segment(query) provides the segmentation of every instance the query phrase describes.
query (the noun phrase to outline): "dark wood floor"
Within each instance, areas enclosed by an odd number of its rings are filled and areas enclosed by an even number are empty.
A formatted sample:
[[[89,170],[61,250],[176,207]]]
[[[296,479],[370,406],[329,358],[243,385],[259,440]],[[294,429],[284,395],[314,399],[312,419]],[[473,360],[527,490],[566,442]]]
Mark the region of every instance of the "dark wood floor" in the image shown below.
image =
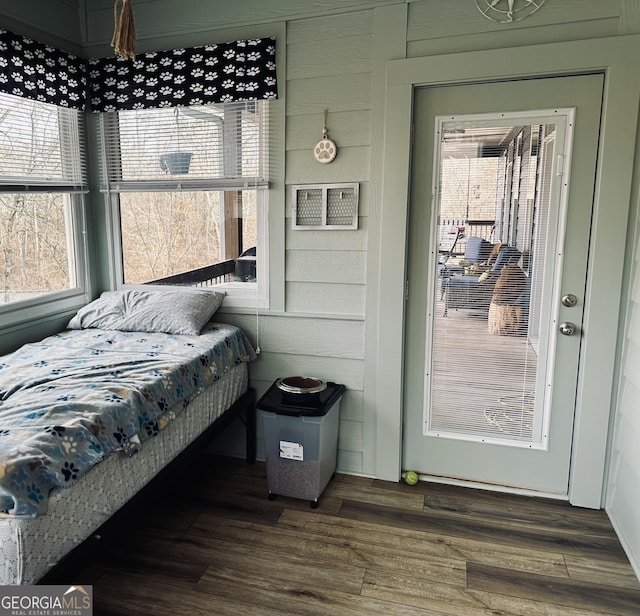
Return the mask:
[[[330,483],[315,510],[305,501],[281,497],[269,502],[264,464],[248,465],[244,461],[204,455],[171,491],[165,491],[128,530],[101,540],[92,560],[73,582],[94,585],[95,616],[278,615],[360,615],[549,616],[640,615],[640,587],[604,512],[578,509],[563,503],[424,483],[414,486],[339,475]]]

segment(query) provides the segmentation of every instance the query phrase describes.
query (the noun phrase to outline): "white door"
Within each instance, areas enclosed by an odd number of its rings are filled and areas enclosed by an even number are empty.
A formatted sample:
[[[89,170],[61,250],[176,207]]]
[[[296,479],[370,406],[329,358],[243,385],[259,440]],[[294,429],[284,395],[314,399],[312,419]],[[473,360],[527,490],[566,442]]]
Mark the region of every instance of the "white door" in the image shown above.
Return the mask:
[[[428,476],[561,495],[567,494],[589,238],[598,145],[603,78],[600,74],[417,89],[414,107],[415,128],[409,225],[408,292],[405,344],[403,467]],[[443,235],[461,232],[453,251],[438,251]]]

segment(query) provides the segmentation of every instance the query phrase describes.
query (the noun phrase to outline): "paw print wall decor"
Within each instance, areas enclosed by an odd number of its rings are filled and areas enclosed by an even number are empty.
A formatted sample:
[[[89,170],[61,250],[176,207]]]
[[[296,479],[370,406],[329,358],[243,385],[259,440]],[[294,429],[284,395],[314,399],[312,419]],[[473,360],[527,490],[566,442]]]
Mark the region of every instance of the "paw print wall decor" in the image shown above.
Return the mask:
[[[337,154],[337,147],[334,141],[329,138],[326,125],[327,113],[327,109],[324,109],[324,116],[322,138],[318,141],[314,147],[313,152],[314,159],[318,162],[324,164],[331,163],[335,158]]]

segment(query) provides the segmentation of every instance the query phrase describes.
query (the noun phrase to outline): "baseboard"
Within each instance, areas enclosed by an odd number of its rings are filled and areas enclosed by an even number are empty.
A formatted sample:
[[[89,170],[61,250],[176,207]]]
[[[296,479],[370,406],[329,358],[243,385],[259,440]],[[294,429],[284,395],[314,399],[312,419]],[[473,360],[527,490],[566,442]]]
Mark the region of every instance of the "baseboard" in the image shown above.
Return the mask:
[[[638,580],[640,581],[640,555],[635,555],[631,549],[623,531],[616,518],[609,510],[605,508],[605,511],[608,517],[624,551]]]

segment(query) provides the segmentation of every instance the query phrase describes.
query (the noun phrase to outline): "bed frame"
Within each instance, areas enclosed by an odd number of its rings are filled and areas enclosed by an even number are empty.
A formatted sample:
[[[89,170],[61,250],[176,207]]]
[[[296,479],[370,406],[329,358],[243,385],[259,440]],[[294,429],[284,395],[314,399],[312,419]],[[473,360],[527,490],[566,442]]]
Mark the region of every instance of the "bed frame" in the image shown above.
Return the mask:
[[[65,584],[78,583],[76,576],[88,562],[90,556],[94,556],[105,538],[116,535],[126,524],[127,520],[138,513],[161,488],[184,472],[193,462],[203,450],[233,422],[238,419],[245,425],[246,462],[250,464],[256,463],[256,391],[250,387],[223,414],[168,464],[149,482],[90,536],[70,552],[42,577],[36,584]]]
[[[192,345],[196,351],[188,351],[189,362],[184,362],[179,366],[196,365],[192,370],[181,366],[178,379],[187,379],[190,388],[202,378],[202,385],[188,397],[167,398],[175,405],[164,412],[168,420],[151,438],[143,439],[142,446],[133,451],[120,447],[83,473],[70,485],[58,485],[49,492],[45,510],[37,515],[0,515],[0,585],[77,582],[72,576],[84,562],[88,551],[95,552],[97,538],[109,535],[126,523],[131,526],[132,517],[158,488],[185,469],[211,441],[237,419],[242,420],[246,428],[246,460],[253,464],[256,456],[256,392],[249,387],[248,366],[249,352],[248,341],[237,339],[237,328],[220,336],[212,336],[229,352],[219,355],[223,367],[218,367],[216,357],[201,354],[200,347],[215,354],[208,340]],[[7,481],[22,481],[26,471],[17,465],[15,478],[12,474]],[[215,370],[216,380],[204,378]],[[171,498],[181,498],[179,490]],[[199,369],[209,371],[201,377]],[[44,397],[37,404],[47,404]],[[79,404],[79,414],[85,411]]]
[[[70,488],[53,491],[48,514],[26,519],[13,518],[0,519],[3,553],[6,560],[2,565],[2,584],[50,584],[79,583],[75,576],[86,566],[88,554],[95,555],[101,544],[100,539],[112,535],[131,523],[132,516],[142,513],[152,496],[187,469],[204,449],[237,418],[245,425],[247,463],[254,463],[256,456],[256,393],[247,384],[246,363],[236,366],[241,372],[234,370],[215,384],[224,387],[212,387],[205,390],[157,436],[149,440],[141,452],[131,457],[120,455],[109,456]]]

